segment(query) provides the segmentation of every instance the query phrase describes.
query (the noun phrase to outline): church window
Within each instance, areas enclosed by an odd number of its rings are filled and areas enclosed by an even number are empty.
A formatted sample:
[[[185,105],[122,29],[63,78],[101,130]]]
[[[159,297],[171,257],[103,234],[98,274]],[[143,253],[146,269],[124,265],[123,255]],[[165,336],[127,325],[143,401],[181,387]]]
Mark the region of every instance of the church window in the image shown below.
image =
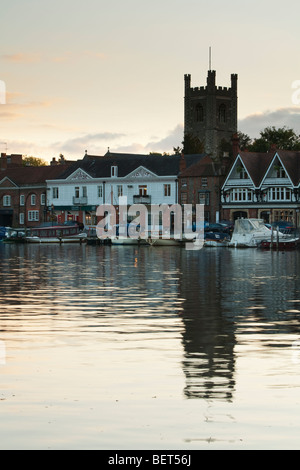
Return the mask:
[[[219,107],[219,122],[222,123],[226,123],[226,106],[223,104],[222,103]]]
[[[199,122],[203,122],[204,120],[204,113],[203,106],[199,104],[196,107],[196,121]]]

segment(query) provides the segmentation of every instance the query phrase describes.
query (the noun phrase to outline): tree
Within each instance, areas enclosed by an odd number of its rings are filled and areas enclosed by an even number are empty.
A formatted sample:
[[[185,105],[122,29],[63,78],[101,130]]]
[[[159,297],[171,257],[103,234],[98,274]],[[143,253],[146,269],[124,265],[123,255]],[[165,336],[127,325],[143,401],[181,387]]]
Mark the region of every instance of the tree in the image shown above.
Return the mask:
[[[273,146],[278,149],[287,150],[300,150],[300,136],[296,134],[294,130],[285,126],[277,129],[274,125],[266,128],[260,132],[260,137],[254,140],[249,147],[249,151],[260,152],[268,152],[271,148]]]
[[[190,133],[185,133],[184,136],[184,141],[182,142],[183,146],[183,153],[186,154],[200,154],[204,152],[204,144],[199,138],[194,135]]]
[[[173,151],[175,155],[181,155],[183,151],[183,147],[177,146],[179,147],[173,147]]]
[[[240,150],[248,150],[252,143],[252,140],[250,136],[240,131],[238,132],[239,146]]]
[[[23,158],[23,166],[35,166],[33,167],[42,166],[47,166],[47,163],[43,159],[30,156],[27,156]]]

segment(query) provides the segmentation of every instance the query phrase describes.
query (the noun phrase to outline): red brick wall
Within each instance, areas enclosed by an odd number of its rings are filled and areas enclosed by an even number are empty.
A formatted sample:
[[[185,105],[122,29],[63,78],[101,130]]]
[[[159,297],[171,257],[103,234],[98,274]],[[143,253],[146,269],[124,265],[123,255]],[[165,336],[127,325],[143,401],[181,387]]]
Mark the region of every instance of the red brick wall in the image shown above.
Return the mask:
[[[3,188],[0,188],[0,210],[13,210],[12,221],[12,226],[16,228],[21,227],[32,227],[39,226],[43,222],[44,222],[47,215],[45,212],[47,206],[41,204],[41,195],[46,193],[45,188],[30,189],[22,188],[12,188],[7,187]],[[34,221],[35,220],[29,221],[29,211],[38,211],[39,215],[38,220]],[[11,196],[11,202],[10,206],[4,206],[4,196]],[[20,225],[20,215],[22,212],[24,215],[24,225]],[[24,205],[20,205],[20,197],[22,194],[24,197]],[[35,205],[32,205],[32,195],[36,196],[35,197]]]

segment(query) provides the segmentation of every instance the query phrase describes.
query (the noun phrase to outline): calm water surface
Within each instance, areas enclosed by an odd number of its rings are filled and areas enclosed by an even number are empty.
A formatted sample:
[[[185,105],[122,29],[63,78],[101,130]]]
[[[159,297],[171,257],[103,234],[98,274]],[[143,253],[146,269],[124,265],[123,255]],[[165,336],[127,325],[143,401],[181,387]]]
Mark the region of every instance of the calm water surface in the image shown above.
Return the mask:
[[[176,247],[76,246],[21,246],[0,244],[0,272],[0,449],[247,449],[300,448],[300,252],[274,253],[251,250],[219,249],[209,248],[193,252]]]

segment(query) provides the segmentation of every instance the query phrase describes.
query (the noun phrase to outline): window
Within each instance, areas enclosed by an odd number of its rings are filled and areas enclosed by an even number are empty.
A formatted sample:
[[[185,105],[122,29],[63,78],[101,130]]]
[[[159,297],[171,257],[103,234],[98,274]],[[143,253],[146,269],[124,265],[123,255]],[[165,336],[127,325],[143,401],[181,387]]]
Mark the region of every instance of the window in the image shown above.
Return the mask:
[[[139,195],[142,196],[147,196],[147,185],[139,185]]]
[[[248,177],[248,175],[244,167],[242,167],[239,174],[240,174],[240,179],[247,179]]]
[[[118,167],[116,166],[112,166],[111,169],[111,177],[117,177],[118,175]]]
[[[277,165],[279,166],[275,167],[276,171],[276,174],[277,178],[286,178],[287,176],[285,171],[281,165]]]
[[[123,187],[122,185],[118,185],[117,187],[117,191],[118,197],[122,197],[123,195]]]
[[[39,221],[39,211],[28,211],[28,221],[31,222]]]
[[[171,184],[164,184],[164,196],[166,197],[171,196]]]
[[[210,193],[207,191],[201,191],[203,192],[199,192],[199,204],[202,204],[208,206],[210,203]]]
[[[75,198],[79,198],[80,196],[80,188],[79,187],[75,187]]]
[[[20,225],[24,225],[25,220],[24,213],[20,213],[19,216],[19,223]]]
[[[11,196],[9,195],[5,195],[3,198],[3,205],[4,207],[8,207],[11,206]]]
[[[219,107],[219,122],[222,123],[226,123],[226,106],[223,104],[222,103]]]
[[[273,187],[275,188],[270,188],[268,192],[268,200],[271,201],[291,201],[291,198],[292,194],[291,189],[282,187]]]
[[[35,206],[36,204],[36,196],[37,195],[33,194],[31,196],[31,206]]]
[[[20,195],[20,206],[24,206],[25,204],[25,195]]]
[[[236,188],[238,189],[233,189],[230,196],[231,202],[249,202],[253,200],[253,193],[252,191],[245,188]]]
[[[46,205],[46,195],[45,194],[41,194],[41,205]]]
[[[203,106],[200,104],[199,103],[196,107],[196,121],[199,122],[203,122],[204,118],[204,115]]]
[[[181,204],[187,204],[187,194],[185,193],[181,193]]]
[[[208,181],[207,182],[207,177],[202,177],[201,179],[201,183],[202,187],[207,187]]]
[[[60,188],[56,187],[51,188],[53,189],[52,193],[53,197],[53,199],[58,199],[59,197],[59,189]]]
[[[88,187],[84,186],[82,188],[82,195],[83,197],[87,197],[87,188]]]
[[[98,193],[98,198],[102,198],[103,196],[103,186],[101,185],[100,187],[99,185],[97,189]]]
[[[181,187],[182,189],[186,189],[187,187],[187,180],[186,179],[182,179],[181,182]]]

